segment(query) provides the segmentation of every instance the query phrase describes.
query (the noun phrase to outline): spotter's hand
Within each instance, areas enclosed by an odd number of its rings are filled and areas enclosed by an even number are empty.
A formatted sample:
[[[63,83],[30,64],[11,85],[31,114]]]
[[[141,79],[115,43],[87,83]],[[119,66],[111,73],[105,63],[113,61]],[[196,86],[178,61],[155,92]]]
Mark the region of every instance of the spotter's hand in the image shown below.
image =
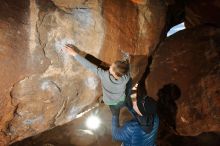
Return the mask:
[[[62,49],[65,51],[70,55],[75,56],[78,54],[75,50],[77,49],[77,47],[71,44],[66,44],[64,48]]]

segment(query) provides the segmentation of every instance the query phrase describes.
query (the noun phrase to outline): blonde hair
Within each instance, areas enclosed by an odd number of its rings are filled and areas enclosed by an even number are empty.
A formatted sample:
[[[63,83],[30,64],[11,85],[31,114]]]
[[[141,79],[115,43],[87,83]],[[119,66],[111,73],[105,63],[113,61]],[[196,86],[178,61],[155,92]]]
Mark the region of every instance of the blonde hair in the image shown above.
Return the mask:
[[[128,73],[129,69],[129,63],[126,59],[126,61],[122,61],[118,60],[114,62],[115,66],[114,66],[113,70],[117,76],[121,77],[126,74]]]

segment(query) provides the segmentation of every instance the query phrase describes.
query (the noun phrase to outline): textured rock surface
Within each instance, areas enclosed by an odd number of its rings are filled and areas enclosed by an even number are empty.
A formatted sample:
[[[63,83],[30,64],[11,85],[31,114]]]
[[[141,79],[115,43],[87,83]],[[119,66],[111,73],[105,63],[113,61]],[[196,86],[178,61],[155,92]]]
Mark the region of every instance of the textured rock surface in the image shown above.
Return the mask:
[[[202,132],[215,131],[219,131],[220,129],[220,89],[220,43],[220,29],[205,26],[203,27],[199,27],[182,31],[164,41],[160,46],[153,59],[153,61],[150,74],[146,81],[148,94],[158,99],[157,93],[160,89],[164,89],[164,94],[169,94],[167,90],[172,90],[171,97],[167,97],[163,95],[165,99],[160,99],[159,101],[165,102],[164,108],[162,112],[166,115],[167,121],[174,128],[176,127],[177,132],[182,135],[196,135]],[[181,92],[180,98],[173,96],[177,93],[171,84],[177,85]]]
[[[162,1],[158,0],[55,0],[19,0],[2,0],[0,7],[0,90],[0,145],[5,145],[9,142],[13,142],[34,135],[58,125],[64,124],[74,119],[78,113],[97,99],[101,94],[99,86],[99,81],[96,76],[82,67],[75,61],[60,50],[67,43],[72,43],[76,45],[82,50],[102,59],[107,63],[111,63],[117,59],[121,59],[127,53],[131,55],[131,61],[132,75],[135,81],[139,80],[147,65],[147,56],[152,55],[161,39],[165,36],[164,32],[170,27],[183,20],[184,14],[187,27],[196,27],[179,33],[162,43],[154,57],[151,72],[147,82],[149,94],[156,98],[157,91],[167,85],[164,91],[171,88],[170,83],[177,85],[181,92],[181,96],[176,102],[167,100],[173,108],[168,110],[164,115],[169,114],[164,119],[182,135],[194,135],[206,131],[219,130],[219,111],[220,107],[219,98],[219,71],[219,43],[220,29],[208,27],[197,27],[201,24],[208,24],[219,26],[219,2],[216,0],[209,3],[197,0],[186,3],[185,14],[182,1],[176,9],[170,11],[175,5],[177,1],[171,0]],[[170,6],[168,12],[166,4]]]
[[[139,3],[134,1],[124,0],[103,0],[103,14],[105,25],[105,34],[104,43],[99,56],[103,60],[109,64],[113,62],[117,59],[122,59],[127,54],[131,55],[131,74],[135,83],[139,80],[144,71],[147,64],[147,56],[151,54],[152,51],[154,51],[160,40],[165,26],[166,13],[167,9],[166,5],[162,1],[158,0],[150,0],[148,1],[144,0]]]
[[[50,128],[70,121],[75,118],[76,114],[86,106],[93,102],[100,94],[100,90],[98,90],[99,81],[93,74],[87,71],[71,58],[65,54],[60,50],[65,43],[74,43],[85,51],[97,56],[102,45],[104,33],[102,23],[102,19],[99,7],[87,8],[82,7],[73,8],[67,12],[63,11],[55,6],[52,2],[48,1],[23,1],[20,3],[13,1],[3,1],[1,8],[1,48],[1,66],[4,70],[1,71],[1,81],[0,85],[1,89],[1,131],[5,131],[3,136],[11,137],[11,141],[15,141],[25,137],[33,135]],[[93,1],[94,5],[99,1]]]
[[[154,50],[160,39],[162,31],[165,25],[166,13],[166,7],[164,3],[159,0],[151,1],[146,1],[144,5],[138,5],[130,1],[124,0],[120,1],[116,0],[104,0],[103,3],[103,12],[106,28],[104,44],[100,56],[107,62],[112,62],[116,59],[121,58],[123,54],[122,52],[127,52],[133,55],[148,55],[150,51]],[[112,54],[110,58],[109,54]]]
[[[0,117],[0,145],[6,145],[6,143],[17,141],[29,136],[34,135],[58,125],[61,125],[74,119],[77,114],[88,105],[95,101],[101,94],[99,86],[99,81],[95,75],[81,67],[78,63],[68,56],[64,54],[61,50],[65,43],[72,43],[78,46],[81,50],[100,58],[109,63],[122,56],[120,49],[131,54],[133,77],[137,80],[144,70],[147,61],[146,57],[150,51],[154,50],[159,41],[165,23],[166,11],[166,6],[160,1],[145,1],[142,5],[125,0],[121,1],[115,0],[112,1],[108,0],[104,1],[94,0],[89,1],[83,0],[72,1],[68,0],[34,0],[28,1],[2,0],[0,8],[0,40],[1,44],[0,53],[0,61],[1,69],[0,74],[1,102],[0,106],[1,110]]]
[[[207,0],[191,0],[186,3],[185,14],[185,23],[186,27],[192,27],[197,26],[203,24],[207,24],[216,26],[220,27],[220,18],[219,20],[220,12],[220,1],[218,0],[211,0],[213,1]]]
[[[13,0],[9,1],[3,0],[0,6],[0,45],[0,69],[1,67],[0,76],[0,110],[1,108],[0,117],[0,145],[5,145],[9,139],[9,137],[6,137],[8,133],[7,133],[7,124],[9,120],[13,117],[13,112],[16,107],[11,104],[11,98],[10,93],[12,89],[13,85],[21,80],[26,76],[27,76],[36,71],[33,71],[34,67],[38,67],[37,73],[42,71],[40,64],[36,65],[35,63],[29,64],[32,61],[30,57],[29,42],[32,42],[29,39],[28,27],[29,27],[29,1],[19,1]],[[38,55],[39,59],[41,58],[41,55]],[[43,58],[41,62],[44,62]]]

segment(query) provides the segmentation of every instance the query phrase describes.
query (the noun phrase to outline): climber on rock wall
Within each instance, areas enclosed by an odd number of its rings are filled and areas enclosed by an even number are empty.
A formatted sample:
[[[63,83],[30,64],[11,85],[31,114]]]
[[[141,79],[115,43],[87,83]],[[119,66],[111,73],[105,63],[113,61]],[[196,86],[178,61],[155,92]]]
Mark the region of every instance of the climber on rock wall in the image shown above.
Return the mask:
[[[77,61],[86,68],[96,74],[101,80],[103,95],[103,100],[106,105],[109,105],[110,109],[115,112],[117,116],[119,116],[119,112],[121,107],[125,106],[130,110],[132,111],[132,105],[130,95],[131,94],[132,82],[129,71],[129,64],[127,60],[125,61],[116,61],[110,66],[108,70],[105,70],[94,64],[89,61],[80,55],[77,47],[71,44],[68,44],[62,49],[70,55],[74,57],[76,61]]]
[[[112,117],[112,135],[113,139],[117,140],[122,142],[122,146],[156,146],[155,142],[156,142],[158,128],[159,126],[159,119],[157,113],[157,104],[156,102],[153,98],[146,96],[142,97],[140,97],[136,100],[133,101],[133,108],[136,113],[135,115],[136,115],[133,119],[127,122],[121,127],[120,128],[119,122],[119,118],[116,113],[112,112],[113,116]]]

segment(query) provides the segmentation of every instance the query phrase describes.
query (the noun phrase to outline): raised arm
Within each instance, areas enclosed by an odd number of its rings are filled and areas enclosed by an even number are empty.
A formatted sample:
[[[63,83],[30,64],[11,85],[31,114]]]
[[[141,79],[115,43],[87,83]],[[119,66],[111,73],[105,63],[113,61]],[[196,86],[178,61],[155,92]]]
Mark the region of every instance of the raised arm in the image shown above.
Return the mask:
[[[78,50],[78,48],[72,45],[66,45],[64,49],[68,54],[74,57],[76,61],[77,61],[83,66],[86,68],[99,76],[103,70],[97,66],[86,59],[80,55],[79,54],[76,50]]]

